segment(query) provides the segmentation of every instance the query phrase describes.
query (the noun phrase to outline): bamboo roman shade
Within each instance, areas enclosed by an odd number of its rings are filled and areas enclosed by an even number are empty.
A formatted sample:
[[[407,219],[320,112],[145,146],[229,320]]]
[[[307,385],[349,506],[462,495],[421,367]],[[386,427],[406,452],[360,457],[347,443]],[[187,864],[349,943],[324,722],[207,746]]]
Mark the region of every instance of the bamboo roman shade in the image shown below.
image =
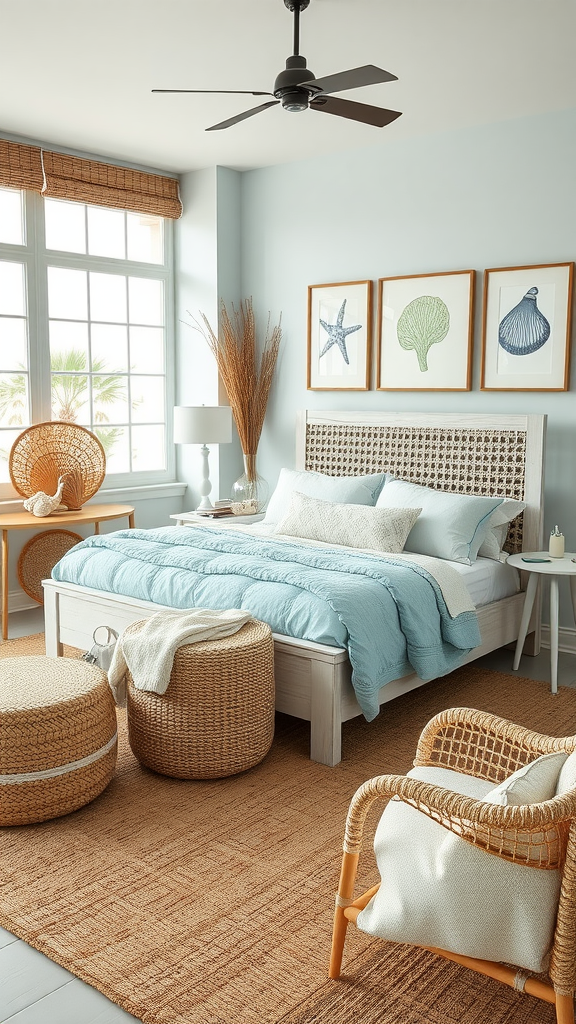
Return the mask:
[[[41,193],[43,185],[43,175],[41,153],[40,148],[24,145],[6,140],[0,138],[0,186],[22,189],[30,189]]]
[[[174,219],[180,218],[182,212],[177,179],[124,167],[24,145],[0,139],[0,185],[16,188],[27,188],[40,192],[43,196],[129,210]]]

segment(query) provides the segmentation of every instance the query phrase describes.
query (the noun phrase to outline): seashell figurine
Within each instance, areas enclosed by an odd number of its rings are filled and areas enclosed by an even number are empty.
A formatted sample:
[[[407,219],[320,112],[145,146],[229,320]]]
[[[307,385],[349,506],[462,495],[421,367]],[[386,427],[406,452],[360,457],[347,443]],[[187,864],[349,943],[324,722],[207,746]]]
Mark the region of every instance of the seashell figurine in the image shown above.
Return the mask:
[[[49,515],[60,505],[62,492],[64,486],[65,478],[62,476],[58,478],[58,486],[55,494],[51,496],[42,491],[37,492],[32,496],[24,500],[23,504],[25,509],[37,517],[44,517]]]
[[[537,305],[538,287],[532,287],[526,293],[519,303],[507,313],[499,324],[498,340],[501,347],[510,354],[517,355],[527,355],[537,351],[543,346],[550,336],[550,324]]]

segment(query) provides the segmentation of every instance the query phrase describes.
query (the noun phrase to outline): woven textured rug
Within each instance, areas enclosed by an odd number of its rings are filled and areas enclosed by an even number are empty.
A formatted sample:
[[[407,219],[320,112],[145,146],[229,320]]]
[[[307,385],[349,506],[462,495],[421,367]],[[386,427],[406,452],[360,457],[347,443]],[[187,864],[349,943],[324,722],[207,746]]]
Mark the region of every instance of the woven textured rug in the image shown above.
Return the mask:
[[[273,749],[259,766],[239,776],[205,782],[173,780],[142,768],[131,753],[121,712],[118,768],[112,783],[93,803],[68,816],[45,823],[1,830],[2,862],[0,923],[148,1024],[348,1024],[352,1020],[365,1024],[547,1024],[555,1019],[553,1007],[414,948],[376,942],[351,927],[340,982],[327,981],[333,901],[339,870],[344,822],[350,798],[362,781],[382,772],[404,773],[411,765],[419,732],[432,715],[449,706],[468,706],[488,710],[547,734],[564,735],[576,732],[576,690],[563,688],[553,697],[548,684],[468,666],[389,704],[371,725],[360,718],[344,725],[344,761],[333,769],[308,760],[309,727],[293,718],[278,716]],[[1,644],[0,657],[43,652],[43,636]],[[374,859],[367,843],[359,874],[359,888],[376,882]]]

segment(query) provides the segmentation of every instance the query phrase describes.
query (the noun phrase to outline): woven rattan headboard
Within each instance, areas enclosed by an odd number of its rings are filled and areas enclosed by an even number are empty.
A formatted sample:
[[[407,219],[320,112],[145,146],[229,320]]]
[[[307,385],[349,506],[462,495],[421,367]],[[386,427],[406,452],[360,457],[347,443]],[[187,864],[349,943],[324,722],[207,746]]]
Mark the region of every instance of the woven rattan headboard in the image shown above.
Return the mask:
[[[528,506],[524,514],[516,519],[509,530],[506,547],[510,551],[538,549],[542,542],[542,501],[545,416],[503,416],[452,414],[358,413],[305,411],[299,414],[297,440],[297,466],[329,475],[360,475],[382,471],[392,472],[400,478],[444,490],[481,495],[502,495],[526,501]]]

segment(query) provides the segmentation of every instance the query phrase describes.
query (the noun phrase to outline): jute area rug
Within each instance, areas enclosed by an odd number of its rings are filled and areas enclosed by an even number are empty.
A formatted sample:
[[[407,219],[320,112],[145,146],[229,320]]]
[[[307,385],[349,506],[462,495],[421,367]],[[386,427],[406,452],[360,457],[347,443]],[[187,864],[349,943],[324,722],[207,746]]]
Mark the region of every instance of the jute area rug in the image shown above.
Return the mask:
[[[552,736],[576,733],[576,690],[565,688],[552,697],[548,684],[468,666],[389,704],[371,725],[358,718],[344,726],[344,760],[333,769],[308,760],[308,725],[279,715],[273,749],[260,766],[232,778],[205,782],[172,780],[142,768],[130,752],[122,713],[118,769],[112,783],[93,803],[68,816],[44,824],[2,829],[2,889],[0,923],[148,1024],[529,1024],[551,1024],[555,1019],[553,1007],[414,948],[373,941],[351,926],[341,981],[327,982],[333,901],[338,878],[344,822],[350,798],[361,783],[377,773],[404,773],[411,765],[419,732],[432,715],[449,706],[468,706],[488,710]],[[43,652],[43,637],[1,644],[0,657]],[[371,847],[367,841],[358,881],[363,889],[377,880]]]

